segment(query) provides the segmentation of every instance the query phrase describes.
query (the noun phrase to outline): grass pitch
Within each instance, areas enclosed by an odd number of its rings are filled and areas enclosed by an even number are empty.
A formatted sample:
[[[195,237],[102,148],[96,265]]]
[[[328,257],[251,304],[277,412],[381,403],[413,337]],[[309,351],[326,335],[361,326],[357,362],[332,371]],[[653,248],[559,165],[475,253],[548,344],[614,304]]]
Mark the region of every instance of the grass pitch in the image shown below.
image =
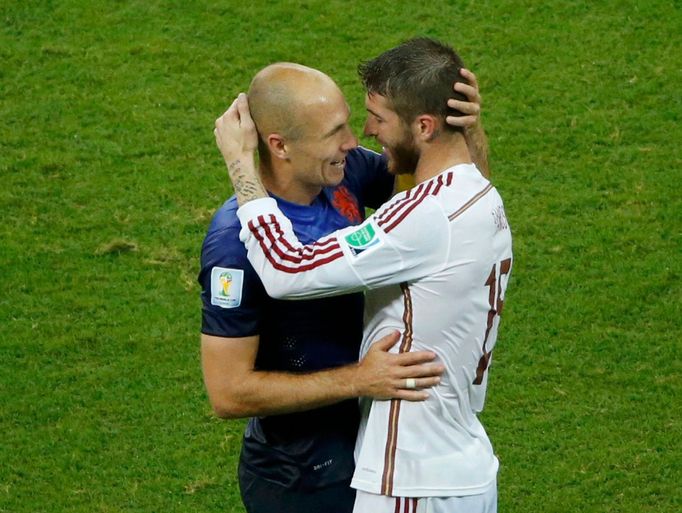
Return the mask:
[[[199,364],[198,255],[210,215],[230,193],[212,133],[212,123],[261,66],[283,59],[317,67],[337,79],[354,112],[352,124],[360,134],[365,107],[355,65],[410,37],[425,34],[452,43],[479,77],[484,101],[484,122],[490,138],[492,178],[504,197],[515,238],[515,264],[483,418],[500,458],[500,512],[676,512],[681,509],[680,418],[680,177],[682,14],[674,1],[532,1],[322,2],[7,1],[0,4],[0,343],[0,512],[43,512],[242,511],[234,474],[243,422],[213,419],[204,393]]]

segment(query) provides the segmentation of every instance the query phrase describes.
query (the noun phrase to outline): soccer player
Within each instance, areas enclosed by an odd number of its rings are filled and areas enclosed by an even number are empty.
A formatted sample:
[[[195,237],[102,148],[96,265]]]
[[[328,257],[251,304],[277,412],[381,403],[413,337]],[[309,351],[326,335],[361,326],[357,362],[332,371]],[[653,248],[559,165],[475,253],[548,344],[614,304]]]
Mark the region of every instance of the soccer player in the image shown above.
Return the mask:
[[[389,334],[357,363],[362,332],[363,294],[357,293],[325,299],[291,302],[270,299],[246,257],[246,250],[238,238],[240,225],[236,215],[237,205],[234,196],[216,213],[204,242],[199,280],[202,286],[202,363],[207,390],[215,412],[222,417],[251,417],[245,433],[239,467],[240,491],[249,513],[299,511],[351,512],[355,493],[349,485],[353,470],[353,451],[359,420],[356,396],[425,400],[427,388],[437,382],[443,364],[428,364],[436,356],[430,351],[399,355],[387,352],[397,342],[397,334]],[[393,179],[387,174],[385,157],[358,147],[348,125],[349,109],[339,89],[327,75],[304,66],[283,63],[269,66],[257,74],[250,87],[251,111],[262,132],[259,142],[260,172],[274,200],[292,221],[298,239],[308,243],[337,229],[361,223],[365,205],[376,208],[390,196]],[[414,379],[418,389],[405,388],[405,379]],[[475,88],[464,89],[475,98]]]
[[[414,172],[416,187],[395,197],[359,226],[339,230],[311,244],[301,244],[274,200],[267,198],[252,167],[253,128],[243,94],[216,124],[216,139],[225,159],[241,208],[237,211],[243,227],[240,235],[248,250],[248,257],[270,295],[280,298],[328,297],[335,294],[368,289],[362,355],[369,354],[373,343],[397,328],[403,332],[397,353],[433,350],[446,368],[439,385],[433,388],[426,402],[363,400],[362,420],[356,447],[356,468],[351,486],[358,490],[354,512],[380,512],[489,513],[497,511],[497,460],[477,413],[483,408],[491,357],[512,264],[511,235],[500,195],[473,163],[462,130],[447,124],[445,106],[452,78],[464,64],[450,47],[423,37],[406,42],[363,65],[360,70],[365,87],[368,116],[364,131],[383,144],[391,172]],[[405,388],[418,386],[407,377]]]

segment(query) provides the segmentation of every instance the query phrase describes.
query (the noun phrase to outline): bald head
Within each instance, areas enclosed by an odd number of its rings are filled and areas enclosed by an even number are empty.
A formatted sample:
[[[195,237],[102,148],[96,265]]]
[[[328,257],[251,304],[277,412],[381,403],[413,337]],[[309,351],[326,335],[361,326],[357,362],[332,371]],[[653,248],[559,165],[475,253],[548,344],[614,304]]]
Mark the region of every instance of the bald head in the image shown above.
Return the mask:
[[[248,93],[249,108],[261,138],[266,139],[268,134],[275,133],[289,139],[298,139],[304,136],[311,116],[320,115],[319,108],[343,95],[331,77],[319,71],[296,63],[276,63],[266,67],[256,74],[251,83]]]

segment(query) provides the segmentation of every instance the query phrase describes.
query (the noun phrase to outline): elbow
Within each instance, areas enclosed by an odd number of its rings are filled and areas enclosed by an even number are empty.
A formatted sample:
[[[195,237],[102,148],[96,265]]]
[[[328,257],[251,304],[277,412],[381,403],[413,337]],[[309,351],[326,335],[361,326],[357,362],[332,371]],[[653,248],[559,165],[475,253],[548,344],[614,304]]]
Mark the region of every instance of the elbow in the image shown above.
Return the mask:
[[[243,405],[239,403],[239,401],[224,398],[219,400],[211,400],[211,406],[215,416],[222,419],[236,419],[248,417],[250,416],[250,414]]]

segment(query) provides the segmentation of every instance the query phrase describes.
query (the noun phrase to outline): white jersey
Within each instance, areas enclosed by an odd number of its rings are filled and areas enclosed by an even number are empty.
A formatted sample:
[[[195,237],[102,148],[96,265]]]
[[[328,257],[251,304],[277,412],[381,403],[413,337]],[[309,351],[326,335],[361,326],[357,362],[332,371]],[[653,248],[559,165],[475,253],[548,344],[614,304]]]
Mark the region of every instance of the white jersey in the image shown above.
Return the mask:
[[[356,469],[351,486],[370,493],[409,497],[432,496],[461,496],[482,493],[495,481],[498,463],[489,440],[476,414],[483,408],[489,366],[512,263],[511,236],[501,197],[472,164],[457,165],[397,196],[359,226],[343,229],[307,246],[301,245],[273,200],[269,198],[248,203],[237,212],[242,223],[241,239],[247,246],[249,259],[271,296],[290,299],[338,294],[352,290],[370,289],[366,299],[366,324],[361,352],[363,356],[373,342],[395,330],[402,330],[402,339],[394,351],[431,350],[447,368],[438,386],[431,389],[429,398],[422,402],[361,400],[363,413],[356,449]]]

